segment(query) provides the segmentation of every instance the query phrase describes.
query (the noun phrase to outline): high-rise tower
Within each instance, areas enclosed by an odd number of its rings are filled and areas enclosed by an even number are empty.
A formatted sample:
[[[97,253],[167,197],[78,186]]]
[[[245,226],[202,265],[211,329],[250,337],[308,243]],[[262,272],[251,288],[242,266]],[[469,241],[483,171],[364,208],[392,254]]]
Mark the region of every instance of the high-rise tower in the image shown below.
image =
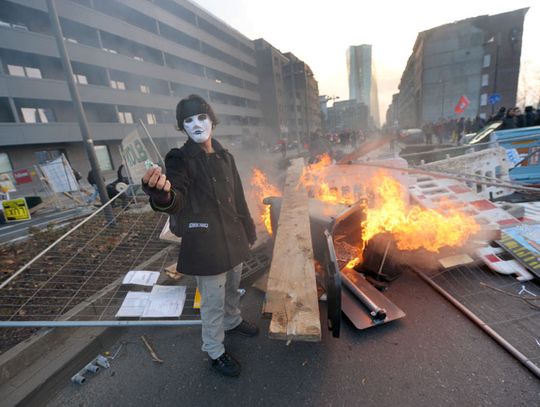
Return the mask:
[[[377,84],[374,66],[372,58],[372,46],[368,44],[364,44],[356,46],[350,46],[347,51],[347,64],[349,87],[349,99],[365,104],[368,108],[370,116],[375,126],[379,127],[379,112],[378,103]]]

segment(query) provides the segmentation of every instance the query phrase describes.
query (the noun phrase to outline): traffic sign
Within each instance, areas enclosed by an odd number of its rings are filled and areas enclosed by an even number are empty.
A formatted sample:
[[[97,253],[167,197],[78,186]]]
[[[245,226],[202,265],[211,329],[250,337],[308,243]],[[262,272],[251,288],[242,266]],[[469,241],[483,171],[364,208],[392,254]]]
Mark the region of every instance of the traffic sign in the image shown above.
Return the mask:
[[[2,201],[2,206],[4,211],[4,215],[6,222],[29,220],[31,219],[30,214],[25,198],[20,198],[16,199]]]
[[[489,94],[488,100],[489,104],[493,105],[501,101],[501,95],[498,93],[494,93],[490,95]]]

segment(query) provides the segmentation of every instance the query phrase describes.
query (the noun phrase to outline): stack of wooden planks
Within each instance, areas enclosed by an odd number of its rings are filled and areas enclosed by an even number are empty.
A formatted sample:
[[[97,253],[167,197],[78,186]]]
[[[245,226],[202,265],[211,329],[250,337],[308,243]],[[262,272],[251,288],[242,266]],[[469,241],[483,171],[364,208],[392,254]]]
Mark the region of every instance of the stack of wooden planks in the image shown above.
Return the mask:
[[[292,161],[287,173],[278,225],[276,233],[272,261],[269,274],[266,298],[263,313],[272,315],[269,331],[269,337],[277,339],[303,341],[321,341],[321,329],[310,226],[307,191],[302,186],[297,187],[303,170],[303,159],[299,158]]]

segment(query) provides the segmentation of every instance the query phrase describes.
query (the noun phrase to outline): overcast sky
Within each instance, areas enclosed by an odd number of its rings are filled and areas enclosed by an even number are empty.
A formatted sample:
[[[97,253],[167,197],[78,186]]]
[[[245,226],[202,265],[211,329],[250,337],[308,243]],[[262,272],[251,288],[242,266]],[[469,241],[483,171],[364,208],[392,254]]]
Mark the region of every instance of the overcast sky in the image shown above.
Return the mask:
[[[458,20],[485,14],[495,14],[530,6],[525,21],[522,62],[522,71],[526,71],[527,95],[529,104],[540,97],[540,7],[533,4],[537,1],[505,0],[453,0],[444,2],[419,0],[400,1],[396,0],[377,1],[339,0],[326,1],[300,0],[191,0],[199,5],[249,38],[254,39],[262,37],[283,52],[291,51],[311,67],[318,82],[320,95],[338,96],[343,100],[348,99],[348,90],[345,52],[349,45],[372,44],[378,80],[379,100],[382,123],[393,93],[397,92],[397,87],[418,32]]]

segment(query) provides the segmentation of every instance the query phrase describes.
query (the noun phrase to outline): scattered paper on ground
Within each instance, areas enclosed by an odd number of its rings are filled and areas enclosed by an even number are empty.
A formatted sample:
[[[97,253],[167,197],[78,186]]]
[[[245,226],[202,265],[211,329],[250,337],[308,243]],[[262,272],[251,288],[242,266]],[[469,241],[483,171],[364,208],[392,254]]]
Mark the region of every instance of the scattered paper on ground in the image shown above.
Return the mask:
[[[153,286],[157,281],[159,276],[159,272],[151,271],[135,270],[137,271],[129,271],[126,275],[123,280],[123,284],[128,284],[149,286]]]
[[[148,303],[149,299],[150,293],[144,292],[134,292],[130,291],[127,294],[121,306],[116,315],[116,317],[122,318],[123,317],[140,317],[143,313]]]
[[[185,301],[186,295],[186,286],[165,286],[155,285],[150,293],[149,302],[142,315],[143,318],[174,317],[178,317],[181,315]]]
[[[182,313],[186,297],[186,286],[165,286],[155,285],[150,293],[146,292],[128,292],[121,306],[115,317],[129,317],[156,318],[179,317]]]

